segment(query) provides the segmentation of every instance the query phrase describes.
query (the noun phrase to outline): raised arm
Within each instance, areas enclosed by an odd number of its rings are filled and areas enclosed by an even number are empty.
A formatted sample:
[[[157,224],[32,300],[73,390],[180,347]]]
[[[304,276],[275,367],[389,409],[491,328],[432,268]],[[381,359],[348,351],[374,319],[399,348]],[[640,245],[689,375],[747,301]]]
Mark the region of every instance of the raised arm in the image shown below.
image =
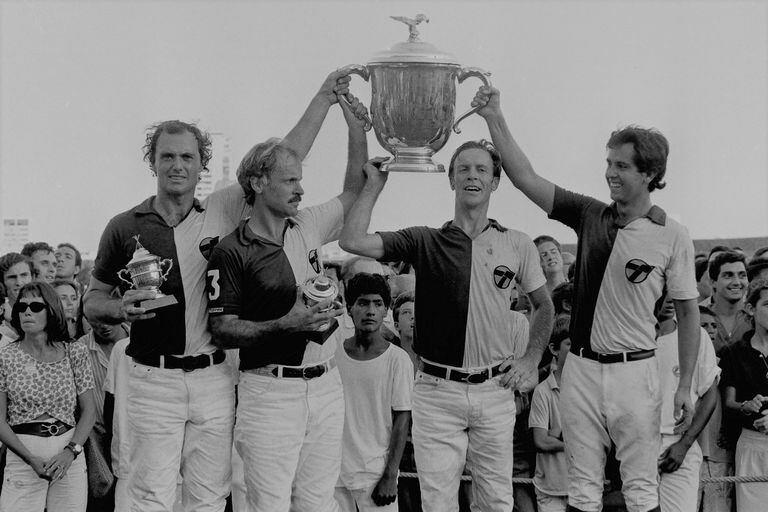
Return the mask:
[[[343,101],[339,103],[342,109],[345,120],[348,126],[348,148],[347,165],[342,192],[338,197],[343,206],[345,219],[349,213],[353,204],[359,195],[366,181],[362,169],[368,158],[367,137],[364,128],[365,123],[364,118],[368,110],[354,96],[346,95],[352,102],[348,105]]]
[[[472,102],[472,106],[483,106],[478,112],[487,122],[493,143],[501,154],[503,169],[514,185],[549,215],[553,208],[555,185],[536,173],[526,156],[513,137],[508,127],[500,107],[500,92],[493,87],[481,86]]]
[[[338,71],[329,74],[311,101],[301,118],[291,131],[283,139],[282,144],[294,150],[302,160],[306,157],[318,133],[331,106],[338,102],[338,95],[344,95],[349,92],[348,87],[350,79],[348,72]]]
[[[381,163],[386,159],[378,157],[368,161],[362,168],[366,179],[362,190],[345,219],[345,223],[338,243],[342,249],[351,253],[378,259],[384,256],[384,247],[381,235],[368,233],[372,211],[376,201],[387,180],[387,173],[380,171]]]

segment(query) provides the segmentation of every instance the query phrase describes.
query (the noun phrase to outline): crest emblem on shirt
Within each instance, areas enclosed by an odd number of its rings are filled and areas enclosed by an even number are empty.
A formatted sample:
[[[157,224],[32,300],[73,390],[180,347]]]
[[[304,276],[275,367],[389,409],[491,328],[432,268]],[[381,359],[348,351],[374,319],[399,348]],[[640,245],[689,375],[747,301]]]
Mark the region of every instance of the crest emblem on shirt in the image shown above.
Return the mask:
[[[308,260],[310,265],[315,272],[319,274],[321,271],[320,265],[320,261],[318,255],[317,249],[311,249],[308,254]]]
[[[678,365],[676,365],[672,368],[672,372],[675,377],[679,378],[680,376],[680,369]]]
[[[648,276],[654,268],[654,266],[648,264],[640,259],[633,259],[625,264],[625,276],[632,284],[639,284],[646,280]]]
[[[203,257],[207,260],[209,260],[213,250],[219,241],[219,237],[217,236],[215,237],[207,237],[202,240],[199,245],[199,249]]]
[[[493,271],[493,276],[494,282],[497,287],[501,289],[505,289],[509,287],[515,277],[515,273],[505,265],[498,265]]]

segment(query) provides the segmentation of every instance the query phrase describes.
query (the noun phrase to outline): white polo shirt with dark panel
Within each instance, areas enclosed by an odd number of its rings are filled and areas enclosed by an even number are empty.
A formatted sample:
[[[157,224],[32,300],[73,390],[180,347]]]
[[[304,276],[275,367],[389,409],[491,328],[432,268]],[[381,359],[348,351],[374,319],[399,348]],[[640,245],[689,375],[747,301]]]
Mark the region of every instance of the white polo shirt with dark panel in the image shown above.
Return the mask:
[[[286,221],[282,244],[260,237],[249,228],[246,221],[241,222],[236,230],[222,239],[213,252],[208,268],[209,292],[208,314],[213,315],[236,315],[241,319],[259,322],[277,319],[287,314],[296,302],[297,286],[320,273],[319,252],[323,244],[338,238],[343,222],[343,205],[336,197],[323,204],[300,210],[297,216]],[[256,348],[240,348],[240,370],[248,370],[272,364],[298,366],[325,361],[333,356],[336,346],[336,332],[324,343],[308,342],[313,333],[294,333],[278,336],[259,343]]]
[[[416,269],[416,293],[415,302],[417,310],[414,337],[414,349],[421,357],[430,361],[453,367],[475,368],[501,361],[513,353],[516,336],[509,329],[510,304],[515,281],[520,284],[524,292],[528,293],[544,285],[546,281],[540,267],[538,254],[531,239],[524,233],[506,228],[491,219],[484,231],[473,240],[450,220],[439,229],[424,227],[413,227],[394,232],[380,232],[384,247],[383,261],[408,261]]]
[[[232,186],[212,194],[201,203],[196,200],[187,216],[175,227],[170,227],[154,208],[155,195],[135,207],[112,218],[103,232],[94,266],[93,275],[100,281],[127,290],[127,285],[119,279],[117,274],[132,259],[136,246],[135,236],[139,235],[139,241],[150,253],[173,262],[167,279],[160,287],[160,292],[176,297],[177,304],[154,310],[156,317],[133,323],[130,335],[131,340],[126,352],[129,356],[138,358],[159,355],[191,355],[215,352],[207,326],[207,310],[205,273],[208,257],[221,236],[231,231],[243,216],[246,206],[240,186]]]
[[[693,244],[685,228],[671,218],[658,206],[652,206],[647,214],[622,227],[617,223],[618,213],[615,203],[608,205],[595,199],[556,187],[553,208],[550,218],[560,221],[576,231],[578,241],[571,326],[571,351],[577,353],[580,348],[585,347],[599,353],[632,352],[656,348],[654,307],[665,288],[672,299],[685,300],[697,298]]]

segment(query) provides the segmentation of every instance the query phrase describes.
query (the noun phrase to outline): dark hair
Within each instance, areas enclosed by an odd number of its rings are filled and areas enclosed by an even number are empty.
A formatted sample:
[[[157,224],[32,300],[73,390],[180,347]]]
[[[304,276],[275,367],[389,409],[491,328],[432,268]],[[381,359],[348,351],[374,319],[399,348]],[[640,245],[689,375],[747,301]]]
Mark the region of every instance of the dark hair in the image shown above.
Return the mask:
[[[28,242],[22,247],[21,254],[30,258],[38,251],[43,251],[47,253],[54,252],[54,248],[48,244],[44,242]]]
[[[551,297],[555,310],[555,315],[566,312],[565,307],[565,303],[572,305],[573,288],[573,283],[568,281],[556,286],[552,291]]]
[[[45,331],[48,337],[47,342],[50,345],[57,341],[65,341],[69,339],[69,335],[62,305],[60,300],[53,287],[46,282],[38,281],[34,281],[23,286],[19,291],[17,303],[26,295],[31,295],[42,298],[46,306],[46,324]],[[19,315],[14,306],[11,317],[11,325],[20,335],[19,340],[23,339],[25,334],[21,327]]]
[[[707,306],[701,305],[698,306],[699,312],[701,314],[710,315],[708,316],[716,317],[715,313]]]
[[[758,248],[754,253],[751,260],[749,261],[754,262],[755,260],[762,259],[768,259],[768,246]]]
[[[380,295],[387,309],[391,302],[390,288],[385,278],[381,275],[362,272],[357,274],[348,281],[345,286],[345,300],[348,308],[352,307],[356,301],[361,295],[376,294]]]
[[[34,266],[29,258],[19,253],[11,252],[0,257],[0,281],[3,281],[5,274],[10,268],[19,263],[26,263],[30,270],[30,274],[34,274]]]
[[[394,322],[399,322],[399,317],[400,309],[402,305],[411,302],[415,303],[415,295],[413,291],[405,291],[397,296],[394,302],[393,309],[393,318]]]
[[[721,267],[725,264],[740,262],[746,266],[745,261],[745,256],[741,253],[729,250],[718,254],[717,254],[708,267],[709,276],[712,282],[716,281],[719,275]]]
[[[747,273],[749,282],[750,281],[754,280],[764,269],[768,268],[768,258],[760,258],[754,259],[754,257],[747,267]]]
[[[177,120],[169,120],[154,124],[148,128],[145,143],[142,148],[144,154],[143,159],[153,168],[156,154],[157,142],[162,133],[174,134],[180,134],[186,132],[190,133],[196,138],[202,168],[206,170],[212,155],[212,143],[209,134],[199,129],[195,123],[189,123]]]
[[[499,178],[501,175],[502,166],[501,155],[492,143],[484,139],[481,139],[476,141],[469,141],[464,143],[457,148],[453,154],[450,161],[448,174],[449,178],[453,178],[455,161],[461,152],[470,149],[480,149],[488,152],[492,159],[493,171],[493,176]]]
[[[553,346],[554,350],[559,350],[562,342],[570,337],[569,329],[570,325],[570,315],[562,315],[555,321],[555,325],[553,327],[553,331],[549,341],[549,344]]]
[[[695,260],[695,273],[696,281],[699,282],[704,274],[707,270],[708,266],[708,260],[704,258],[700,258]]]
[[[547,242],[553,243],[557,248],[559,252],[562,252],[561,246],[559,242],[554,238],[548,235],[540,235],[533,240],[534,245],[538,248],[540,244]]]
[[[7,297],[6,290],[4,285],[1,281],[0,284],[0,304],[4,303]]]
[[[569,265],[566,278],[567,277],[568,281],[572,283],[575,277],[576,267],[576,262],[572,263],[574,264]]]
[[[79,288],[79,284],[71,280],[58,278],[50,283],[54,289],[60,286],[65,286],[63,285],[69,286],[74,290],[78,297],[82,294]]]
[[[66,247],[72,249],[75,254],[75,263],[77,267],[82,267],[82,257],[80,251],[72,244],[68,242],[65,242],[58,244],[57,249],[61,249],[62,247]]]
[[[264,142],[257,144],[248,151],[241,161],[236,172],[238,181],[242,188],[245,194],[245,198],[248,205],[253,205],[255,198],[255,192],[252,187],[250,181],[251,178],[269,178],[270,174],[288,157],[292,157],[300,162],[301,160],[296,152],[292,149],[286,146],[280,144],[280,140],[276,138],[272,138]]]
[[[653,128],[647,129],[634,125],[630,125],[612,132],[606,146],[610,149],[615,149],[619,146],[629,143],[633,145],[634,151],[633,161],[640,172],[653,177],[648,185],[648,190],[663,189],[667,184],[663,181],[666,171],[666,164],[669,151],[669,143],[662,133]]]
[[[343,281],[345,281],[353,276],[349,275],[354,264],[360,261],[372,261],[380,265],[382,264],[375,259],[363,256],[352,256],[344,261],[341,266],[341,271],[340,276]]]
[[[707,260],[711,259],[713,254],[717,252],[725,252],[730,250],[730,248],[726,246],[722,245],[716,245],[711,249],[707,255]]]
[[[751,305],[754,309],[760,297],[763,290],[768,290],[768,279],[757,279],[750,283],[747,291],[746,296],[745,303]]]

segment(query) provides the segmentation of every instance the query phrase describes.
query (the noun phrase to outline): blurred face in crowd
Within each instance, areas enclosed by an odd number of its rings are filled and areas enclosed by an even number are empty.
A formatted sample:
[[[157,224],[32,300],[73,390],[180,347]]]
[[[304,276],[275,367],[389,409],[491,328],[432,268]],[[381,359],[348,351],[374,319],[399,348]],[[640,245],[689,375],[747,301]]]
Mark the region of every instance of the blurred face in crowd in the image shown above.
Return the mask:
[[[72,286],[63,284],[56,287],[55,290],[61,301],[65,316],[69,320],[75,320],[77,317],[77,313],[79,297],[77,291]]]
[[[16,302],[19,290],[26,284],[32,282],[32,272],[30,266],[25,262],[20,262],[8,268],[3,277],[3,281],[9,301],[12,304]]]
[[[555,349],[554,344],[550,344],[550,350],[557,359],[558,368],[562,369],[564,365],[571,347],[571,340],[568,338],[562,340],[558,349]]]
[[[115,325],[95,321],[90,322],[96,341],[100,343],[109,343],[118,341],[126,336],[126,332],[122,325],[119,324]]]
[[[73,279],[76,274],[79,273],[80,269],[76,264],[76,252],[70,247],[62,246],[55,251],[56,267],[55,277],[63,279]]]
[[[712,341],[714,342],[716,336],[717,330],[717,325],[716,318],[712,315],[707,313],[701,312],[700,315],[700,325],[707,333]]]
[[[760,293],[760,295],[755,305],[747,304],[746,307],[748,312],[753,316],[756,329],[758,330],[768,331],[768,290],[764,289]]]
[[[414,302],[405,302],[400,307],[397,322],[395,322],[395,327],[398,331],[401,338],[413,339],[413,328],[415,320],[414,311]]]
[[[563,272],[563,259],[560,251],[554,243],[550,241],[544,241],[538,245],[537,249],[538,249],[542,269],[545,274],[554,274]]]
[[[378,331],[381,326],[387,311],[383,298],[378,294],[365,294],[358,297],[349,309],[357,332],[368,333]]]
[[[42,250],[38,250],[33,253],[30,259],[31,259],[38,273],[38,279],[50,283],[55,279],[56,273],[56,258],[53,252],[50,252]]]
[[[720,268],[717,280],[713,283],[713,287],[718,297],[728,302],[737,302],[742,299],[746,291],[748,284],[746,269],[743,262],[724,263]]]

